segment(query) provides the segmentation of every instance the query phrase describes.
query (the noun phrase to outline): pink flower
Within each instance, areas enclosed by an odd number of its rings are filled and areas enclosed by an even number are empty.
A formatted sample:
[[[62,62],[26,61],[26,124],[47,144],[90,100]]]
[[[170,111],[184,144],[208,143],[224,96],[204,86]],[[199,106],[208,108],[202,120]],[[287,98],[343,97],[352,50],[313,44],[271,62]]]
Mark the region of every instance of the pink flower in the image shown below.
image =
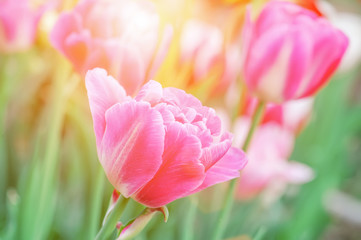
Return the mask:
[[[73,64],[76,70],[82,74],[95,67],[100,67],[104,68],[119,79],[129,94],[136,92],[146,79],[154,75],[166,53],[171,39],[172,31],[169,25],[165,29],[162,40],[160,37],[160,19],[156,12],[155,7],[151,2],[140,0],[129,1],[125,0],[83,0],[77,5],[73,11],[67,13],[63,13],[58,20],[51,34],[51,41],[54,47],[63,53]]]
[[[281,183],[284,185],[289,183],[300,184],[310,181],[313,177],[313,173],[312,169],[305,165],[297,162],[287,161],[292,152],[294,144],[294,138],[293,134],[279,125],[274,123],[267,123],[259,126],[254,135],[250,146],[247,152],[247,156],[249,160],[247,167],[242,170],[242,174],[240,178],[237,197],[243,199],[249,199],[254,197],[262,191],[270,187],[275,183]],[[235,144],[242,144],[245,138],[249,125],[249,121],[246,117],[237,121],[235,131],[236,135]]]
[[[0,52],[7,52],[22,51],[27,49],[31,47],[34,42],[36,34],[38,23],[42,14],[44,11],[43,7],[36,9],[31,8],[29,0],[2,0],[0,3]]]
[[[255,21],[251,21],[251,13],[249,8],[243,31],[243,72],[246,83],[250,91],[262,100],[280,103],[287,100],[301,98],[311,96],[323,86],[328,80],[337,67],[348,45],[348,39],[342,32],[334,28],[323,18],[318,16],[312,12],[292,3],[279,1],[273,1],[268,3]]]
[[[143,204],[150,207],[159,207],[177,199],[199,191],[211,185],[238,177],[239,171],[247,163],[243,152],[231,146],[232,137],[230,133],[221,131],[221,122],[213,109],[203,106],[199,100],[181,90],[174,88],[162,88],[158,82],[151,81],[144,85],[134,99],[128,96],[119,83],[102,69],[95,69],[88,72],[86,76],[86,84],[94,125],[98,154],[101,163],[110,182],[124,197],[130,197]]]
[[[225,46],[225,41],[223,32],[216,26],[197,20],[189,20],[185,25],[181,35],[181,64],[192,63],[193,67],[192,80],[196,83],[203,81],[212,74],[218,74],[217,79],[220,79],[213,85],[215,85],[212,90],[214,94],[224,92],[227,88],[236,78],[240,71],[239,70],[238,63],[240,60],[240,51],[236,45]]]

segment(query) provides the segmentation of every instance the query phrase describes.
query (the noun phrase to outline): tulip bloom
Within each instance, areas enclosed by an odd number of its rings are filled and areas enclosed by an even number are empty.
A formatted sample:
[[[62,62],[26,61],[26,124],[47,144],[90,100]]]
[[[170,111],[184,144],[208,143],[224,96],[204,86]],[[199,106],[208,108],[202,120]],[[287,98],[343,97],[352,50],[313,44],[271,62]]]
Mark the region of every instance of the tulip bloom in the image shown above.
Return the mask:
[[[151,2],[140,0],[129,1],[127,0],[83,0],[77,5],[73,11],[61,14],[51,34],[51,41],[54,47],[64,54],[73,64],[76,70],[82,74],[95,67],[100,67],[104,68],[119,79],[129,94],[135,93],[147,78],[154,75],[167,51],[171,39],[172,29],[168,26],[166,27],[162,39],[160,39],[160,20],[154,6]]]
[[[247,167],[242,172],[240,179],[237,193],[237,197],[241,199],[250,199],[256,196],[262,191],[270,187],[275,183],[279,184],[280,183],[284,186],[289,183],[296,184],[301,184],[310,181],[313,177],[313,173],[312,169],[305,165],[297,162],[287,161],[292,152],[294,144],[294,137],[292,133],[278,124],[272,123],[267,123],[259,126],[254,135],[247,153],[249,160]],[[236,121],[235,132],[238,138],[234,140],[236,144],[240,144],[245,138],[249,125],[248,119],[243,118]]]
[[[244,167],[246,160],[243,151],[231,147],[232,137],[228,132],[221,133],[221,122],[213,109],[203,106],[199,100],[181,90],[174,88],[162,88],[159,82],[151,81],[144,85],[134,99],[126,95],[125,91],[119,83],[102,69],[95,69],[88,72],[86,76],[86,85],[88,93],[90,108],[92,113],[98,153],[99,158],[109,180],[115,188],[126,198],[131,197],[135,200],[149,207],[160,207],[174,200],[199,191],[211,185],[238,177],[240,169]]]
[[[8,52],[21,51],[30,48],[33,43],[35,39],[38,23],[42,14],[44,11],[43,7],[36,9],[32,9],[28,0],[2,0],[0,3],[0,52]]]
[[[318,16],[314,13],[290,2],[272,1],[267,4],[256,20],[252,21],[250,9],[248,9],[247,16],[243,31],[243,57],[242,61],[244,78],[250,91],[259,98],[265,101],[280,103],[287,100],[307,97],[312,95],[324,85],[336,69],[348,45],[348,38],[340,31],[331,26],[324,18]]]

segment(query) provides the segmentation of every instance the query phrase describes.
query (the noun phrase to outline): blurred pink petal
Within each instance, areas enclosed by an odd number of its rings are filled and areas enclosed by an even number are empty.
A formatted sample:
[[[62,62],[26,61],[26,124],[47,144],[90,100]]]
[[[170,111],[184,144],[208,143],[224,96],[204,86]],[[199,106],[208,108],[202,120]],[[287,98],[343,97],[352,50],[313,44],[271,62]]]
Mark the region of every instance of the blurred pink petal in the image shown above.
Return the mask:
[[[312,169],[306,165],[296,162],[294,162],[290,161],[286,167],[285,171],[283,171],[283,176],[286,181],[290,183],[297,184],[301,184],[306,183],[314,179],[314,173]]]
[[[255,197],[262,191],[272,186],[275,182],[280,182],[284,185],[288,183],[301,184],[310,181],[313,177],[313,173],[312,169],[305,165],[300,163],[287,161],[293,150],[294,138],[292,132],[275,123],[270,122],[260,125],[256,131],[249,148],[247,154],[249,161],[248,165],[243,169],[239,183],[237,197],[241,199],[249,199]],[[249,128],[249,121],[245,119],[237,121],[235,133],[241,133],[242,141],[246,135],[242,133]]]
[[[240,71],[239,67],[240,55],[240,50],[236,44],[226,46],[224,34],[217,26],[198,20],[193,19],[186,22],[181,33],[180,52],[180,62],[183,64],[192,63],[193,67],[192,77],[195,82],[202,81],[212,73],[215,74],[215,70],[219,71],[218,81],[212,90],[212,94],[224,92],[227,88],[236,78]]]
[[[349,39],[349,46],[341,62],[339,70],[344,71],[348,71],[357,66],[361,59],[361,18],[360,14],[356,14],[351,12],[343,12],[336,9],[331,3],[324,1],[317,1],[317,4],[321,11],[330,21],[333,24],[345,33]]]

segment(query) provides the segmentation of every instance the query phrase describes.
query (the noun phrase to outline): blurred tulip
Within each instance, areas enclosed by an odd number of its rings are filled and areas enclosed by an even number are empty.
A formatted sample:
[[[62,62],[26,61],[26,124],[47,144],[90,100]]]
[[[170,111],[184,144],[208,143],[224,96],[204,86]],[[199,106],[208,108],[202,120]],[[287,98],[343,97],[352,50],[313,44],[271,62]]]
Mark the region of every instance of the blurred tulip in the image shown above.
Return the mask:
[[[257,129],[247,152],[249,162],[242,172],[239,182],[237,197],[241,199],[251,199],[261,192],[275,183],[279,183],[288,184],[286,183],[301,184],[310,181],[313,177],[313,173],[312,169],[305,165],[300,163],[287,160],[292,152],[294,144],[294,137],[292,133],[277,124],[271,123],[267,123],[262,125]],[[244,140],[249,124],[249,120],[245,118],[238,120],[235,127],[235,142],[238,146]]]
[[[288,101],[282,104],[275,104],[271,103],[267,104],[263,119],[261,123],[263,124],[268,123],[274,123],[278,124],[289,131],[296,134],[300,132],[307,124],[311,116],[313,104],[313,98],[306,98],[304,99],[294,100]],[[245,114],[250,117],[252,116],[254,111],[257,104],[257,98],[249,98]]]
[[[315,13],[289,2],[273,1],[266,5],[256,20],[252,21],[250,8],[248,9],[247,16],[243,31],[243,58],[242,60],[244,77],[249,90],[260,99],[266,101],[280,103],[287,100],[307,97],[312,95],[325,85],[332,74],[336,69],[348,45],[348,38],[340,31],[331,26],[324,18],[318,17]]]
[[[73,64],[76,70],[82,74],[86,74],[86,71],[95,67],[100,67],[104,68],[119,79],[122,86],[126,89],[129,94],[134,94],[145,81],[154,75],[166,53],[171,39],[172,31],[171,27],[167,26],[164,31],[162,39],[160,39],[160,20],[154,5],[150,2],[141,0],[130,1],[122,0],[83,0],[77,5],[73,11],[62,14],[58,20],[51,34],[51,41],[54,47],[63,53]]]
[[[33,9],[30,4],[29,0],[2,0],[0,3],[0,52],[11,52],[22,51],[27,49],[31,47],[34,42],[37,30],[38,23],[42,14],[46,8],[40,7],[36,9]]]
[[[238,177],[239,171],[247,163],[243,152],[231,146],[232,138],[231,134],[227,132],[221,133],[221,122],[213,109],[203,106],[199,100],[181,90],[174,88],[162,88],[158,82],[151,81],[142,87],[135,99],[127,96],[125,91],[117,81],[106,73],[104,69],[95,69],[88,72],[86,79],[86,83],[93,120],[99,158],[109,180],[116,189],[126,198],[130,197],[143,204],[150,207],[159,207],[177,199],[199,191],[209,186]]]
[[[225,46],[225,42],[224,35],[219,27],[197,20],[189,20],[185,25],[181,37],[181,61],[183,64],[192,63],[193,67],[193,73],[192,75],[193,83],[198,83],[204,80],[212,74],[218,74],[216,83],[215,81],[212,91],[216,94],[225,91],[231,82],[235,80],[240,71],[238,65],[241,57],[240,55],[240,51],[236,45]]]

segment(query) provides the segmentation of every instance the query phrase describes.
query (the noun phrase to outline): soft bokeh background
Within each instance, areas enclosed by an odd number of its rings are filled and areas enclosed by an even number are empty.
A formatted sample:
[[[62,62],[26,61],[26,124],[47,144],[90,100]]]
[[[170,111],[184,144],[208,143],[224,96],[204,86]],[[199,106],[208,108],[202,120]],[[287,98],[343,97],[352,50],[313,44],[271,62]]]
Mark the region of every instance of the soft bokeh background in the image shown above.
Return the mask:
[[[92,239],[98,230],[107,207],[112,188],[108,182],[98,161],[91,118],[83,79],[72,71],[70,64],[49,45],[47,34],[56,19],[56,9],[70,9],[77,2],[64,0],[61,5],[44,15],[40,22],[35,44],[28,50],[15,53],[1,53],[0,58],[0,118],[2,122],[0,158],[0,239]],[[354,0],[329,0],[330,21],[337,25],[349,27],[353,45],[350,60],[341,67],[329,84],[316,96],[314,110],[308,126],[297,138],[295,149],[290,159],[305,163],[314,170],[315,178],[310,182],[301,186],[288,186],[286,192],[279,198],[272,199],[272,192],[268,192],[249,202],[236,202],[225,236],[230,239],[346,239],[355,240],[361,238],[361,69],[360,56],[361,2]],[[164,224],[159,214],[136,239],[190,239],[194,231],[193,239],[208,239],[217,221],[218,206],[225,190],[226,183],[218,185],[199,194],[169,204],[170,216],[168,223]],[[123,218],[128,219],[141,211],[143,207],[132,201]],[[343,22],[337,17],[344,16],[340,13],[353,13],[356,17],[347,18],[350,22]],[[189,90],[202,99],[208,99],[203,96],[204,88]],[[169,5],[174,7],[177,1],[163,1],[159,4],[164,8]],[[239,5],[219,0],[222,7],[237,7]],[[216,98],[207,101],[215,108],[219,105]],[[160,79],[166,75],[161,68]]]

